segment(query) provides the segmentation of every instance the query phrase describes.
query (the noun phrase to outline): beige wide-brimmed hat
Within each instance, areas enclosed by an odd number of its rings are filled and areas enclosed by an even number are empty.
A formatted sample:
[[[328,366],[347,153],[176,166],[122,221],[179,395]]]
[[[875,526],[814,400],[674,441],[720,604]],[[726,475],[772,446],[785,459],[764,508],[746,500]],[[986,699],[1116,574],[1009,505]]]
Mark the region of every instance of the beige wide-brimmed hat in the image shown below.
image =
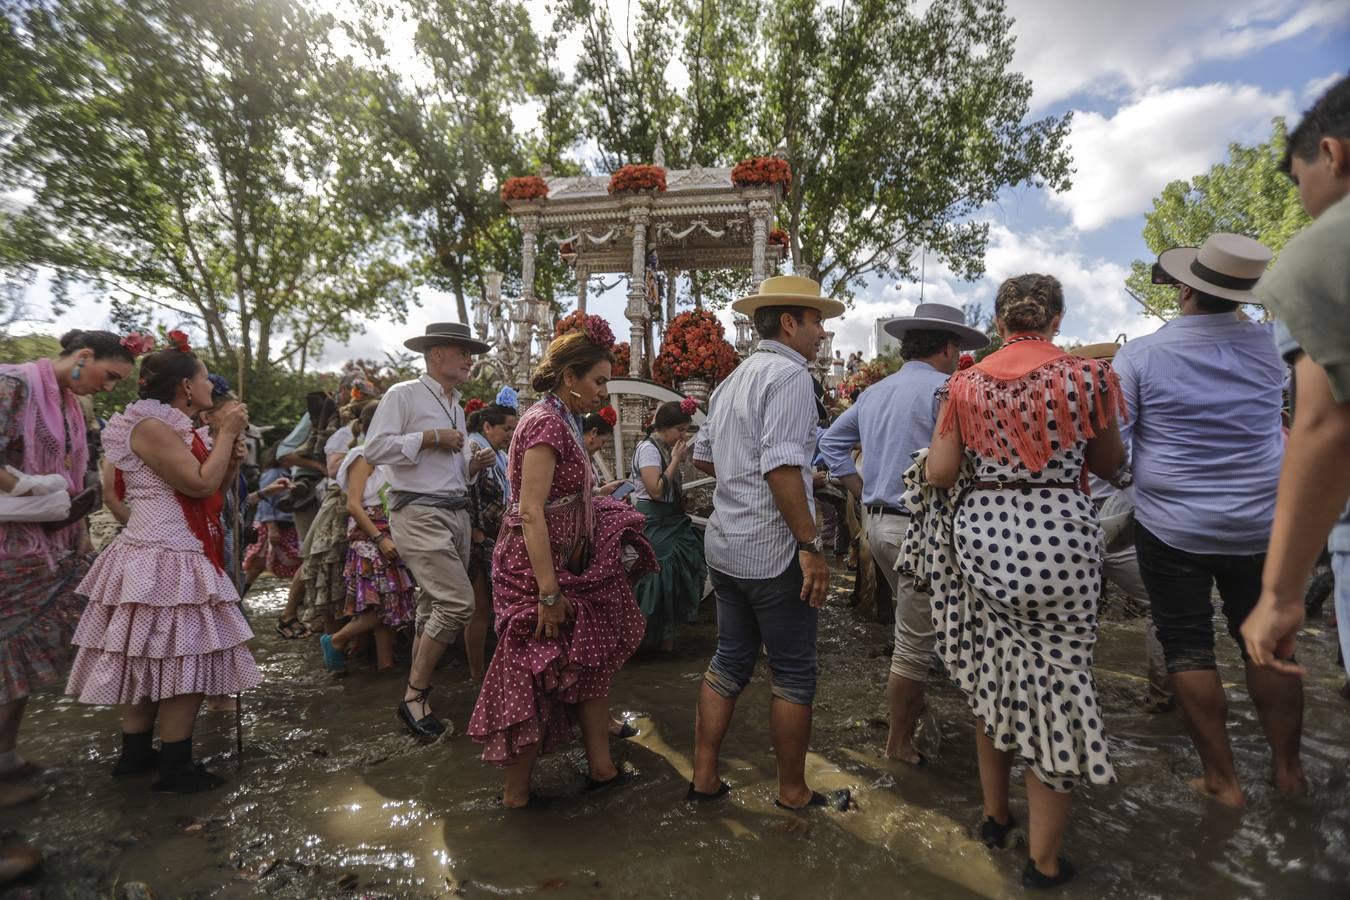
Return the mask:
[[[1082,358],[1093,359],[1111,359],[1119,350],[1121,345],[1114,342],[1106,342],[1085,345],[1074,348],[1068,351],[1070,355]]]
[[[434,346],[449,344],[459,344],[473,353],[484,353],[491,349],[489,345],[473,337],[468,326],[463,323],[434,323],[427,326],[423,335],[410,338],[404,341],[404,346],[415,352],[422,353]]]
[[[986,334],[966,324],[964,311],[958,307],[937,303],[920,303],[912,316],[894,318],[886,322],[883,327],[887,333],[896,338],[903,338],[906,333],[913,330],[944,331],[957,335],[960,340],[960,349],[970,351],[982,349],[990,344],[990,339]]]
[[[1271,250],[1258,241],[1245,236],[1228,233],[1218,233],[1210,236],[1201,247],[1178,247],[1163,251],[1157,260],[1162,270],[1182,284],[1215,297],[1243,303],[1258,303],[1251,293],[1273,257]]]
[[[768,278],[761,282],[757,293],[737,300],[731,306],[735,312],[752,317],[758,309],[768,306],[787,306],[813,309],[819,312],[822,319],[837,317],[843,314],[846,307],[842,302],[821,295],[821,284],[811,279],[794,275],[783,275]]]

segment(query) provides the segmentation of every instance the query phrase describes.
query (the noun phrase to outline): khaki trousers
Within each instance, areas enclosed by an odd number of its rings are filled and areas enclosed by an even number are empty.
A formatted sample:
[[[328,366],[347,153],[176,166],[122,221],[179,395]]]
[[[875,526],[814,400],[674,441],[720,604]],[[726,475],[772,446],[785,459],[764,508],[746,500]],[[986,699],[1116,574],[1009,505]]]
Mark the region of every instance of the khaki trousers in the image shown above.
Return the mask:
[[[926,681],[935,648],[936,634],[932,619],[930,596],[915,589],[912,576],[895,571],[895,566],[902,541],[910,523],[907,516],[867,512],[866,527],[872,555],[889,583],[895,601],[895,622],[894,647],[891,659],[891,673],[921,683]]]
[[[467,510],[452,511],[429,506],[410,505],[390,513],[391,535],[399,554],[417,581],[416,633],[445,644],[452,644],[471,616],[475,607],[473,589],[466,569],[471,545],[471,521]]]

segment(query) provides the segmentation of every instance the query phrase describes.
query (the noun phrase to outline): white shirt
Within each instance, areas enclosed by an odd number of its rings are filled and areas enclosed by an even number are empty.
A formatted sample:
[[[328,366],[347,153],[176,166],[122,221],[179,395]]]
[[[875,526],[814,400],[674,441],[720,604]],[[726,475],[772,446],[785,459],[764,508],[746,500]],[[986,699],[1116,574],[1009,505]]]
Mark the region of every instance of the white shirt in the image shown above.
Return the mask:
[[[466,439],[458,454],[433,446],[422,450],[423,432],[435,429],[451,429],[465,433],[465,422],[457,391],[448,397],[439,384],[424,374],[417,379],[394,385],[381,399],[366,438],[364,454],[373,465],[387,467],[388,484],[392,490],[441,495],[465,493],[469,484],[468,469],[473,444]]]
[[[705,552],[708,566],[735,578],[768,580],[784,573],[796,555],[796,540],[774,502],[765,475],[782,466],[799,466],[809,508],[814,518],[811,460],[815,449],[818,416],[812,380],[804,356],[777,341],[762,340],[758,349],[717,387],[710,400],[708,418],[697,437],[693,459],[714,462],[717,477],[713,512],[705,532]]]
[[[388,472],[386,466],[373,466],[373,472],[367,477],[362,499],[362,507],[378,507],[382,505],[380,493],[388,482]],[[335,480],[341,490],[345,493],[348,489],[351,468],[357,458],[364,458],[365,454],[364,444],[350,449],[339,467]]]
[[[658,468],[658,472],[664,471],[665,467],[659,449],[649,440],[644,439],[638,446],[635,453],[634,465],[636,489],[632,493],[633,499],[648,500],[653,500],[646,488],[641,476],[642,469],[652,467]]]

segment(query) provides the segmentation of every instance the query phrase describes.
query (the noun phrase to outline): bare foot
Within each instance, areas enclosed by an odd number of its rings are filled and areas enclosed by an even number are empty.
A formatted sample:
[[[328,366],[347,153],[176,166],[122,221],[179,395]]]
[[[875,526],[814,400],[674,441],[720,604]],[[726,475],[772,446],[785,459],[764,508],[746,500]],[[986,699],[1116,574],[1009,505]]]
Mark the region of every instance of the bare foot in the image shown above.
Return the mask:
[[[1274,775],[1274,783],[1278,792],[1287,796],[1305,796],[1308,792],[1308,785],[1300,766],[1299,768],[1282,772],[1277,770]]]
[[[892,760],[901,762],[911,766],[918,766],[922,765],[926,762],[926,758],[917,750],[912,745],[904,748],[898,748],[894,751],[888,750],[885,754],[885,758]]]
[[[1188,785],[1198,792],[1230,808],[1241,809],[1245,807],[1246,801],[1241,789],[1236,784],[1230,785],[1208,786],[1204,777],[1188,779]]]

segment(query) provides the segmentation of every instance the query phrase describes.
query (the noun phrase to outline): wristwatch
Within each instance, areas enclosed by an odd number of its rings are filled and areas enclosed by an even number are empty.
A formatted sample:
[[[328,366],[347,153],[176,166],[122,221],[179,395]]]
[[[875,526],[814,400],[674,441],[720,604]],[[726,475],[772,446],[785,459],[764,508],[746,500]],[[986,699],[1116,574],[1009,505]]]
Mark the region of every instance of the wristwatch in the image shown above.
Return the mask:
[[[553,608],[558,602],[562,600],[563,596],[561,592],[558,592],[551,595],[540,597],[538,601],[539,604],[547,608]]]
[[[797,551],[819,554],[823,554],[823,547],[820,536],[818,535],[810,541],[797,541]]]

